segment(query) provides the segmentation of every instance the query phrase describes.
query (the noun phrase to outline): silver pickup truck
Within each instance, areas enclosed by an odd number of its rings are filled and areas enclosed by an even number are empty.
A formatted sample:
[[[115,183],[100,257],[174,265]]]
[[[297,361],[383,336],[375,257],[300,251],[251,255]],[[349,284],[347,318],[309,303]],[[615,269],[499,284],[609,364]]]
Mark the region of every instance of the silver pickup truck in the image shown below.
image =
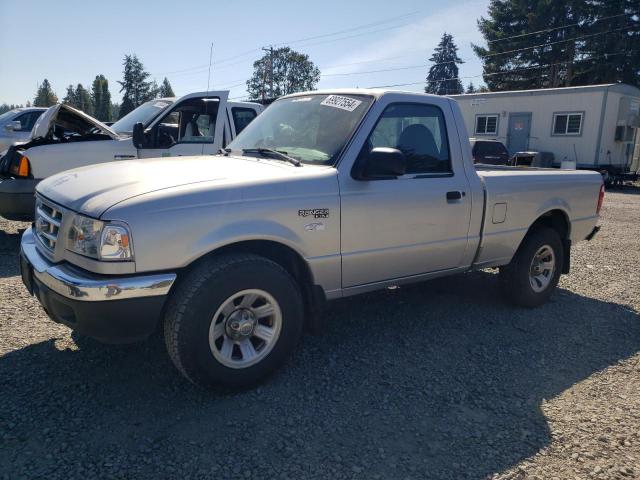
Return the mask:
[[[602,177],[594,172],[474,166],[464,122],[456,102],[444,97],[388,91],[360,89],[301,93],[284,97],[272,104],[218,156],[146,159],[89,166],[54,175],[37,185],[36,223],[21,238],[22,279],[53,319],[79,332],[111,343],[143,339],[163,324],[167,349],[177,369],[196,385],[240,385],[254,383],[282,364],[299,339],[305,323],[316,325],[319,308],[326,300],[489,267],[499,267],[506,297],[519,306],[534,307],[549,299],[562,273],[568,273],[571,244],[593,236],[603,196]]]

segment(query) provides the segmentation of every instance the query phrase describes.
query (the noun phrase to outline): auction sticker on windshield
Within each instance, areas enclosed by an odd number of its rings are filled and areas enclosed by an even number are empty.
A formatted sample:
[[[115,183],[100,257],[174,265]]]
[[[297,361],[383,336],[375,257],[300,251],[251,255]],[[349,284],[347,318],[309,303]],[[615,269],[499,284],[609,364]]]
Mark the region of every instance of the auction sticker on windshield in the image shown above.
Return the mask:
[[[336,95],[330,95],[321,102],[321,105],[323,105],[341,109],[351,112],[355,110],[362,102],[358,100],[347,97]]]

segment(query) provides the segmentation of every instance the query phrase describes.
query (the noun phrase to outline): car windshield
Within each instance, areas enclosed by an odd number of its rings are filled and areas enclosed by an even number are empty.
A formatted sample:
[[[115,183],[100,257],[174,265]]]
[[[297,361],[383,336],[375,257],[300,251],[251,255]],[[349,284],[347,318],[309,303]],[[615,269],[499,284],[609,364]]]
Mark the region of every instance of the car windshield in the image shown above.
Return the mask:
[[[123,117],[112,125],[111,127],[117,134],[131,134],[136,123],[141,122],[145,127],[164,110],[175,102],[172,100],[161,99],[163,100],[152,100],[141,105]]]
[[[18,111],[18,110],[13,109],[15,110],[10,110],[0,115],[0,122],[3,122],[12,118]]]
[[[373,101],[373,97],[361,95],[342,95],[311,94],[303,96],[290,97],[276,101],[244,129],[241,133],[228,147],[232,152],[259,149],[269,149],[278,151],[303,162],[311,164],[333,165],[345,144]]]

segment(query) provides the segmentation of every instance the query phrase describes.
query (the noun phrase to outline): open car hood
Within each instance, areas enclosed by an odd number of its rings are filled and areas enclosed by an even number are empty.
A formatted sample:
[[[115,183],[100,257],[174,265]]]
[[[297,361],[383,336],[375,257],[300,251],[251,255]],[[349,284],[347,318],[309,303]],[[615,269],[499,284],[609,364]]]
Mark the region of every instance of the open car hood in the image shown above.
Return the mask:
[[[30,139],[43,138],[47,138],[56,123],[66,130],[75,131],[82,135],[84,130],[86,133],[93,128],[95,128],[104,134],[109,136],[114,139],[119,138],[118,134],[107,125],[81,111],[67,105],[61,104],[56,104],[43,113],[36,122],[30,134]]]

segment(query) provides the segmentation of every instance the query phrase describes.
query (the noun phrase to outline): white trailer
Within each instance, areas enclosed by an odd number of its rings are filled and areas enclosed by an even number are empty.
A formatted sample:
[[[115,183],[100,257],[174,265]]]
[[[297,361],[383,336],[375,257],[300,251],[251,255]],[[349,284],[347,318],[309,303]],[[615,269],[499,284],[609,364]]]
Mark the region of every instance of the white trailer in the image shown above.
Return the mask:
[[[451,96],[460,104],[467,128],[472,136],[502,141],[511,154],[522,151],[552,152],[554,156],[554,166],[560,166],[563,160],[576,161],[577,168],[607,171],[613,174],[637,173],[640,168],[634,149],[640,138],[640,89],[626,84],[599,85],[532,90],[477,93]]]

